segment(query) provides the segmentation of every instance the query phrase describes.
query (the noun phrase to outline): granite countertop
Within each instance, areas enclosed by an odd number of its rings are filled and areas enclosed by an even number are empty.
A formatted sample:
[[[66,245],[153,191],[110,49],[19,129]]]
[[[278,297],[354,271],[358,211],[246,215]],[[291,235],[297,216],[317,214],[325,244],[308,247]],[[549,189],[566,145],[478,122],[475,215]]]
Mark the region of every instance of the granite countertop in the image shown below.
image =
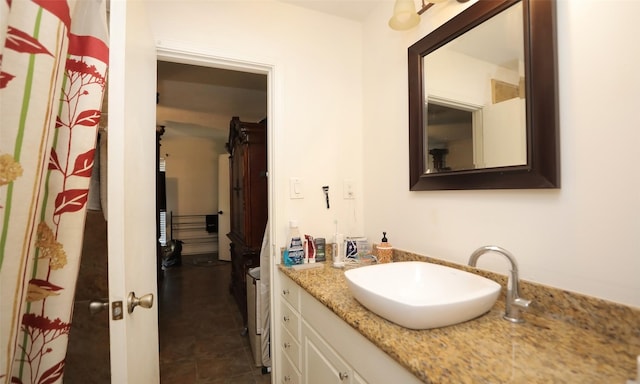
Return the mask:
[[[526,323],[514,324],[502,319],[504,308],[504,299],[500,298],[494,307],[486,314],[476,319],[452,326],[428,330],[412,330],[399,326],[376,315],[366,309],[356,301],[348,290],[343,270],[333,268],[328,264],[320,268],[295,270],[281,266],[280,270],[355,329],[425,383],[528,383],[623,383],[636,377],[636,358],[640,353],[640,338],[635,337],[640,329],[628,330],[633,337],[627,334],[618,337],[610,332],[595,330],[586,323],[578,324],[537,313],[524,313]],[[640,326],[640,311],[630,309],[631,320],[623,323]],[[609,313],[611,322],[616,322],[615,311]],[[617,328],[604,325],[609,329]]]

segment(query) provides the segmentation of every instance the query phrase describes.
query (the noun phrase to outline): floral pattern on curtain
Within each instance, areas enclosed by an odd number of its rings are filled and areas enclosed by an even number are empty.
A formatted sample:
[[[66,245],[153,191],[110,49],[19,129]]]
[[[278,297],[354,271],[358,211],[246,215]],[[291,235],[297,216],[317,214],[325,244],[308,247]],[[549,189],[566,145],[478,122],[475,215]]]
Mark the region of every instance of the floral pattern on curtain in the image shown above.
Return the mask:
[[[33,383],[46,384],[62,382],[69,329],[81,252],[89,183],[92,171],[98,124],[105,86],[108,57],[108,39],[105,4],[103,0],[0,0],[0,383]]]

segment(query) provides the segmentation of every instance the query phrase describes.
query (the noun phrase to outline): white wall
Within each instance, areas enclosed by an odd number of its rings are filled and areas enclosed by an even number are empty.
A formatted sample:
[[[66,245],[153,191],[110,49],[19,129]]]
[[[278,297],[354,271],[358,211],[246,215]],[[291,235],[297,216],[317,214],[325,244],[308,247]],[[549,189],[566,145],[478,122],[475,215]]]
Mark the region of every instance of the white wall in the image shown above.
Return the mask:
[[[640,14],[640,1],[559,0],[557,10],[558,35],[561,162],[561,190],[467,191],[409,192],[406,48],[465,6],[454,2],[435,6],[425,13],[418,28],[405,32],[395,32],[385,26],[391,11],[388,5],[380,5],[365,23],[364,38],[364,209],[365,235],[377,239],[384,230],[392,244],[399,248],[464,264],[473,250],[485,244],[499,244],[514,253],[519,262],[522,279],[640,307],[640,173],[635,156],[640,140],[640,116],[637,112],[640,101],[638,89],[640,54],[633,37],[639,32],[635,15]],[[498,257],[487,256],[478,265],[506,274],[507,264]]]
[[[175,215],[212,214],[218,212],[218,155],[224,152],[224,147],[218,142],[212,139],[184,136],[162,138],[160,150],[161,156],[165,158],[166,169],[165,173],[167,188],[167,212],[171,212]]]
[[[270,101],[276,114],[268,117],[274,140],[271,144],[270,182],[274,183],[273,214],[270,219],[276,230],[274,236],[276,245],[284,246],[289,219],[298,219],[303,232],[317,236],[332,237],[337,219],[340,232],[354,234],[363,233],[362,197],[352,200],[342,200],[342,181],[346,178],[352,179],[356,186],[356,194],[360,196],[362,176],[362,24],[271,0],[253,1],[195,1],[158,0],[149,9],[154,34],[160,47],[188,50],[250,63],[266,64],[273,67]],[[304,199],[289,200],[289,177],[300,177],[303,181]],[[330,186],[331,209],[326,210],[322,185]]]

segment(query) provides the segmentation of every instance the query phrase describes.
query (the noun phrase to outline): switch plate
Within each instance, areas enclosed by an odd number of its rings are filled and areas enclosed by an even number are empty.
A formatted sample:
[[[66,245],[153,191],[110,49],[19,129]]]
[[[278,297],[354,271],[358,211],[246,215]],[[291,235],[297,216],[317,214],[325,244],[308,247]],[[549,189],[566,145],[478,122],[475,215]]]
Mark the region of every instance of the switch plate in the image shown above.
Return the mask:
[[[343,198],[346,199],[355,199],[355,192],[354,183],[353,181],[349,179],[345,179],[343,183]]]
[[[300,199],[304,198],[303,188],[303,184],[301,179],[299,178],[294,177],[290,178],[290,198],[293,199]]]

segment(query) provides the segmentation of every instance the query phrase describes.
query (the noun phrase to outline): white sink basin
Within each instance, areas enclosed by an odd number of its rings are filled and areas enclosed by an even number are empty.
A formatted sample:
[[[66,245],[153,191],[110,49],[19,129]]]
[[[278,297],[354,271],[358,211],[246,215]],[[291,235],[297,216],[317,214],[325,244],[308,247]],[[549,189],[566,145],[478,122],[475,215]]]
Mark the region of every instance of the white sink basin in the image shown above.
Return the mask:
[[[442,327],[459,323],[475,318],[489,311],[496,301],[500,292],[500,285],[494,281],[468,272],[440,265],[416,261],[410,261],[366,266],[346,271],[345,276],[350,290],[356,299],[365,307],[376,314],[403,327],[414,329],[425,329]]]

